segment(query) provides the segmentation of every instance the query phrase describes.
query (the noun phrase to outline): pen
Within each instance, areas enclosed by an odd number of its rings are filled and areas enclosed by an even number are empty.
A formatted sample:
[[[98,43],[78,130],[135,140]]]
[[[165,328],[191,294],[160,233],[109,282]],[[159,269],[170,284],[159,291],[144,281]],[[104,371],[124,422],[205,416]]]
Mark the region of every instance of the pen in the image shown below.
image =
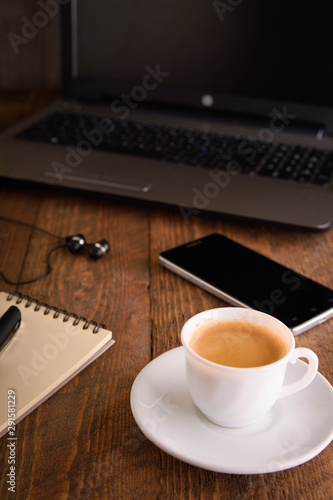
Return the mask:
[[[12,340],[20,325],[21,319],[21,314],[20,309],[15,306],[11,306],[0,318],[0,353],[4,351],[8,346]]]

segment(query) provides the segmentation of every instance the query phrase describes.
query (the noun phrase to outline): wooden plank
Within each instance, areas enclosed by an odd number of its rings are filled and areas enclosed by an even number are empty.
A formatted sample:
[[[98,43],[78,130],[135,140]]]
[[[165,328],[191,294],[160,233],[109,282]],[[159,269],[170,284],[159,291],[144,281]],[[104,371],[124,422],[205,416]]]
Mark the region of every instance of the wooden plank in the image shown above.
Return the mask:
[[[18,0],[14,3],[10,2],[0,2],[1,31],[3,35],[0,47],[0,90],[45,89],[59,89],[61,84],[61,47],[60,24],[60,11],[58,2],[40,2],[44,5],[50,3],[50,10],[58,8],[58,12],[50,15],[38,2],[24,2],[24,0]]]
[[[75,257],[66,249],[61,249],[54,255],[52,275],[34,284],[19,287],[22,292],[104,323],[113,330],[116,344],[92,365],[17,426],[25,463],[32,450],[37,462],[29,465],[36,478],[32,485],[32,498],[42,498],[46,488],[54,488],[54,477],[42,484],[37,478],[56,464],[58,459],[49,455],[49,450],[60,447],[65,459],[63,465],[65,471],[70,470],[74,489],[84,470],[87,478],[91,470],[89,458],[90,448],[88,436],[94,436],[97,431],[99,436],[92,446],[96,448],[96,462],[106,454],[109,461],[119,462],[119,452],[112,454],[110,443],[126,444],[128,432],[131,447],[131,432],[137,432],[130,411],[128,397],[131,384],[137,373],[150,359],[149,299],[148,294],[148,227],[145,209],[123,204],[118,205],[106,200],[96,200],[78,195],[63,199],[63,193],[40,190],[36,198],[35,223],[50,231],[65,235],[83,232],[92,243],[106,237],[110,241],[111,253],[97,262],[91,260],[86,252]],[[44,266],[46,253],[57,241],[30,230],[26,243],[21,236],[26,229],[17,227],[15,233],[18,250],[28,246],[22,258],[23,278],[31,277],[37,268]],[[16,270],[16,265],[12,251],[15,242],[11,237],[6,251],[8,272]],[[7,188],[1,200],[10,211],[10,200],[18,199],[18,193]],[[29,196],[16,213],[18,218],[23,215],[27,219]],[[25,494],[27,480],[22,469],[21,475],[18,479],[18,488]],[[114,425],[114,421],[123,423],[120,427]],[[129,420],[132,428],[124,427]],[[7,441],[3,440],[1,445],[5,447]],[[57,479],[56,492],[60,486]]]
[[[75,257],[66,249],[59,249],[52,257],[53,270],[50,276],[33,284],[19,287],[21,292],[104,323],[114,331],[115,345],[25,419],[17,425],[17,486],[18,498],[37,499],[121,499],[125,498],[192,499],[269,499],[302,498],[318,500],[333,497],[331,445],[309,462],[289,470],[263,475],[239,475],[214,473],[189,465],[166,454],[145,438],[137,426],[131,413],[129,399],[132,384],[139,371],[153,358],[179,345],[181,327],[188,318],[204,309],[225,306],[223,302],[161,267],[157,259],[159,252],[180,243],[217,231],[333,288],[332,261],[333,232],[307,233],[280,227],[202,215],[192,216],[188,224],[178,208],[145,208],[127,200],[122,202],[111,199],[27,186],[13,186],[4,182],[0,188],[0,214],[30,222],[62,236],[82,232],[90,243],[105,237],[111,244],[111,253],[98,262],[91,261],[85,252]],[[60,242],[35,230],[0,222],[0,267],[11,276],[26,279],[44,270],[47,252]],[[332,320],[297,337],[297,345],[313,348],[319,355],[321,373],[332,382]],[[0,498],[9,498],[6,481],[8,451],[6,437],[0,439],[0,459],[2,474],[0,478]],[[15,112],[8,120],[29,109],[29,105],[14,105]],[[9,292],[13,287],[0,281],[1,288]],[[0,105],[0,123],[5,123],[6,119]]]

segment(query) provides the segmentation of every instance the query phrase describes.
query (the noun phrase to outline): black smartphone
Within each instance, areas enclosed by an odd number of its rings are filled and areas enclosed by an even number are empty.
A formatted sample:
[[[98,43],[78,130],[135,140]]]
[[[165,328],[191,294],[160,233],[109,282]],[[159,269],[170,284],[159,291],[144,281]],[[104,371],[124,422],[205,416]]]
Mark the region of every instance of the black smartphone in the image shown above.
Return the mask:
[[[227,302],[235,306],[251,308],[265,312],[279,319],[285,324],[297,335],[333,317],[333,291],[326,287],[224,236],[215,233],[162,252],[159,256],[160,264],[186,279]]]

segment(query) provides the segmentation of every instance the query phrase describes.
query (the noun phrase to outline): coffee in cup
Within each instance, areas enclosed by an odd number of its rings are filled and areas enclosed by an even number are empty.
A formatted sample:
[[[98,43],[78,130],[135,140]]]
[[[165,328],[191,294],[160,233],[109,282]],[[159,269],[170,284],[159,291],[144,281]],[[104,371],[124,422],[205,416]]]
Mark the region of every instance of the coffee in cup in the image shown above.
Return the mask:
[[[234,319],[227,321],[212,321],[202,326],[195,331],[192,336],[189,343],[190,348],[200,356],[212,362],[227,366],[245,368],[263,366],[277,361],[285,356],[287,351],[287,346],[281,337],[268,327],[247,321]]]
[[[204,311],[189,319],[182,328],[181,337],[185,353],[187,384],[192,400],[200,411],[213,423],[227,427],[242,427],[255,422],[266,414],[279,398],[290,395],[308,386],[316,375],[318,368],[318,358],[314,352],[306,348],[295,348],[295,339],[289,328],[276,318],[265,313],[245,308],[227,307]],[[284,385],[284,379],[287,366],[296,362],[299,357],[305,357],[309,361],[304,375],[297,381]]]

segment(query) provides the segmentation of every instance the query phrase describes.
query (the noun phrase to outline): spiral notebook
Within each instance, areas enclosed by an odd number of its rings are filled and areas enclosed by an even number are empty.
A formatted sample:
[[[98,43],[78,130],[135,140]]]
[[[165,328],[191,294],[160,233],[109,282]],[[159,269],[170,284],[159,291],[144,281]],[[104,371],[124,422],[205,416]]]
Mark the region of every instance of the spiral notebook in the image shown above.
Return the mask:
[[[8,419],[17,423],[53,394],[67,382],[92,362],[113,344],[112,333],[103,325],[49,305],[16,292],[10,293],[0,292],[0,316],[4,314],[12,304],[20,309],[22,318],[20,326],[10,344],[0,355],[0,437],[8,431]]]

